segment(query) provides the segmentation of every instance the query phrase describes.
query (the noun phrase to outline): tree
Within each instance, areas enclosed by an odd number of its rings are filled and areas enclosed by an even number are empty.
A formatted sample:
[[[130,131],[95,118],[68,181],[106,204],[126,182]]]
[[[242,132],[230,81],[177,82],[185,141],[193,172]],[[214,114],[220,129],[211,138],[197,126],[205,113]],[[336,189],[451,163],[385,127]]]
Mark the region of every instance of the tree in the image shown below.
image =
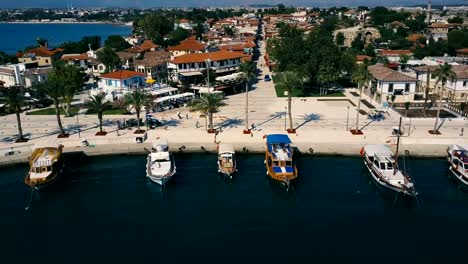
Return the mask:
[[[39,84],[38,88],[44,93],[52,99],[53,103],[56,113],[56,117],[59,128],[61,133],[60,133],[59,137],[62,136],[66,136],[66,134],[63,128],[60,115],[60,108],[59,108],[62,95],[62,91],[63,87],[57,78],[49,78],[48,80],[40,84]]]
[[[336,35],[336,39],[335,40],[337,45],[341,46],[344,45],[345,37],[343,33],[341,32],[340,32]]]
[[[99,94],[95,96],[91,96],[90,99],[88,106],[89,110],[90,110],[97,113],[99,122],[99,128],[100,130],[99,132],[102,136],[105,132],[102,131],[102,126],[103,112],[106,110],[110,107],[110,105],[108,101],[106,101],[105,97],[103,94]]]
[[[41,47],[46,47],[48,43],[49,42],[45,39],[38,37],[36,39],[36,43]]]
[[[246,88],[245,87],[246,98],[245,119],[245,131],[249,131],[248,112],[248,99],[249,85],[251,80],[256,77],[256,73],[255,64],[251,61],[250,61],[242,63],[239,67],[239,70],[242,74],[242,78],[245,82]]]
[[[105,46],[110,48],[118,52],[128,48],[132,46],[122,37],[118,35],[110,35],[106,40],[104,44]]]
[[[140,128],[140,114],[143,107],[150,107],[153,103],[153,98],[149,95],[145,93],[142,90],[138,89],[130,93],[125,94],[124,99],[124,104],[131,109],[133,109],[136,111],[138,127],[137,131],[135,131],[135,133],[139,133],[143,132]]]
[[[71,54],[83,53],[87,52],[90,48],[90,46],[92,50],[96,50],[100,48],[101,42],[101,37],[99,36],[84,36],[80,41],[76,42],[66,42],[60,45],[59,47],[64,49],[64,53]]]
[[[456,17],[449,18],[448,21],[449,23],[462,24],[464,23],[464,21],[463,17],[459,16],[454,16]]]
[[[338,75],[337,75],[335,70],[332,65],[328,64],[323,64],[319,66],[319,69],[317,78],[321,85],[321,90],[320,95],[322,95],[326,94],[328,89],[326,89],[329,84],[337,80],[338,79]]]
[[[358,85],[359,94],[359,98],[357,111],[356,120],[356,126],[355,130],[356,132],[360,131],[359,126],[360,105],[361,105],[362,90],[363,86],[370,81],[372,77],[367,68],[367,65],[363,64],[359,64],[361,65],[357,65],[357,66],[353,73],[352,77],[352,81]]]
[[[121,61],[117,54],[109,47],[104,47],[103,49],[97,52],[97,59],[101,62],[106,66],[106,72],[110,72],[115,70],[115,69],[121,65]]]
[[[58,61],[49,75],[49,78],[55,79],[62,87],[61,98],[63,108],[65,112],[66,116],[70,116],[69,110],[74,96],[82,87],[84,83],[85,74],[78,68],[73,65],[66,64],[62,61]]]
[[[180,41],[187,39],[190,35],[190,31],[180,27],[174,30],[169,33],[169,39],[165,41],[165,45],[168,46],[173,46],[177,45]]]
[[[205,33],[205,28],[202,23],[197,23],[197,24],[193,29],[195,33],[196,39],[201,40],[203,36],[204,31]]]
[[[291,108],[292,96],[292,91],[296,88],[302,84],[302,80],[299,77],[298,73],[294,71],[286,71],[279,74],[279,79],[277,83],[274,85],[277,85],[281,90],[289,92],[288,93],[288,105],[289,127],[289,131],[292,132],[294,131],[293,124]]]
[[[433,74],[436,79],[436,85],[440,83],[441,83],[442,87],[437,96],[439,100],[438,105],[437,114],[434,126],[432,133],[434,133],[438,134],[438,121],[440,112],[440,108],[443,91],[444,88],[448,80],[452,80],[457,77],[456,76],[455,72],[453,71],[452,66],[445,62],[446,63],[442,65],[438,65],[440,66],[434,70]]]
[[[402,66],[402,68],[405,68],[410,58],[408,55],[404,54],[403,53],[400,57],[400,63]]]
[[[225,35],[232,37],[234,35],[234,31],[232,27],[227,26],[223,26],[223,31]]]
[[[463,48],[468,47],[468,30],[454,30],[452,31],[451,31],[447,34],[448,38],[448,53],[453,56],[457,55],[456,54],[456,50],[459,49]]]
[[[410,107],[410,102],[406,102],[404,103],[405,111],[405,116],[408,117],[408,111]]]
[[[5,88],[5,103],[10,111],[15,113],[16,114],[18,133],[18,138],[15,142],[26,142],[27,140],[28,139],[24,138],[23,133],[21,121],[21,117],[20,115],[22,111],[22,107],[26,106],[25,91],[24,87],[18,86],[13,86],[11,87]]]
[[[221,95],[214,93],[207,93],[209,94],[204,94],[198,98],[194,99],[190,104],[192,108],[196,111],[199,111],[208,116],[209,123],[208,124],[209,132],[213,132],[213,114],[219,112],[221,107],[227,105],[223,102],[223,98]]]
[[[146,39],[150,39],[157,44],[161,45],[164,41],[163,37],[173,30],[173,22],[169,20],[164,16],[157,14],[153,13],[144,16],[144,17],[138,20],[137,25],[138,30],[142,31]]]
[[[358,35],[352,42],[351,44],[351,48],[359,52],[363,52],[362,51],[364,48],[365,43],[364,42]]]

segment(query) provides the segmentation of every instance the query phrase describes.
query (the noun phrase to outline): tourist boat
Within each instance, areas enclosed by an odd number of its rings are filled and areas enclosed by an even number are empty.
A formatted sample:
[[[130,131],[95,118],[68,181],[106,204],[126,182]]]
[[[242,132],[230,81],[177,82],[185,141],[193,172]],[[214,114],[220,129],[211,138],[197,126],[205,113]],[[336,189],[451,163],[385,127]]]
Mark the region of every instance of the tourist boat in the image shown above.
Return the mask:
[[[272,179],[280,182],[284,184],[289,187],[291,181],[298,177],[298,172],[293,159],[293,152],[291,146],[291,141],[287,135],[281,134],[272,134],[266,136],[267,145],[265,157],[265,163],[267,171],[267,175]]]
[[[63,149],[63,145],[59,145],[57,148],[53,147],[48,147],[36,148],[29,159],[29,163],[30,169],[25,177],[25,183],[31,187],[37,189],[41,189],[50,185],[57,181],[60,176],[62,175],[64,166],[63,155],[62,151]]]
[[[147,177],[152,181],[162,186],[164,186],[167,181],[171,179],[176,172],[176,168],[173,156],[170,154],[167,140],[163,139],[159,139],[153,143],[152,148],[148,155],[147,160]]]
[[[417,195],[412,179],[398,168],[398,164],[389,146],[382,144],[376,145],[367,145],[361,149],[361,154],[364,158],[364,162],[372,177],[379,185],[396,192],[408,195],[413,197]]]
[[[452,147],[447,149],[448,154],[447,159],[450,165],[449,170],[455,177],[465,185],[468,186],[468,146],[453,145]]]
[[[236,164],[235,153],[233,145],[229,144],[220,144],[218,147],[218,171],[228,177],[232,178],[232,174],[237,171],[236,170]]]

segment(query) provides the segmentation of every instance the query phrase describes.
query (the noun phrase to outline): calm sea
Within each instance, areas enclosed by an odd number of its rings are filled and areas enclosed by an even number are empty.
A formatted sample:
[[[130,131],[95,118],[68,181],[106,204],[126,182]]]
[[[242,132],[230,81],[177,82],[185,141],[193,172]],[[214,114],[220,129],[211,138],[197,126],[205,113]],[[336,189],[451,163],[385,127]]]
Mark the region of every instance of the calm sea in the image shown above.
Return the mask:
[[[402,199],[394,201],[394,197],[378,190],[364,170],[360,159],[345,157],[301,157],[298,167],[302,176],[288,193],[279,185],[270,181],[265,174],[262,155],[238,156],[239,172],[230,183],[217,174],[215,155],[176,155],[177,174],[164,191],[157,185],[150,182],[145,175],[145,155],[81,158],[68,158],[68,172],[64,183],[55,189],[34,194],[30,209],[25,211],[31,191],[21,182],[28,166],[24,165],[0,169],[0,258],[3,263],[43,263],[51,260],[58,263],[96,263],[95,255],[105,256],[105,263],[136,263],[136,259],[149,263],[159,263],[163,260],[181,260],[187,257],[214,257],[220,263],[239,258],[240,263],[266,263],[273,262],[292,263],[463,263],[467,256],[468,234],[468,193],[461,190],[453,179],[447,178],[447,161],[440,159],[415,159],[408,162],[409,173],[414,177],[420,197],[419,203]]]
[[[34,45],[36,44],[36,38],[39,37],[48,40],[51,47],[53,47],[67,41],[79,41],[84,36],[98,35],[104,40],[111,35],[130,35],[132,29],[130,26],[105,24],[6,24],[2,23],[0,26],[0,36],[4,36],[0,44],[0,51],[6,52],[8,54],[14,54],[18,51],[23,49],[27,46]]]

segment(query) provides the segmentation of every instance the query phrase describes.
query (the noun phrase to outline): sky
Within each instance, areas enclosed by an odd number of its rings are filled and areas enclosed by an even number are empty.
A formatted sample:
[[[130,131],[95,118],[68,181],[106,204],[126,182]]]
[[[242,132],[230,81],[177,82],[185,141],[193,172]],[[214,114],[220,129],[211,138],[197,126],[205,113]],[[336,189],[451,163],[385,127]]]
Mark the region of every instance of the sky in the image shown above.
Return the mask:
[[[140,8],[163,7],[197,7],[220,6],[236,6],[254,4],[274,4],[283,3],[286,5],[323,7],[336,6],[356,6],[360,5],[373,6],[379,5],[392,6],[426,4],[428,0],[24,0],[20,1],[0,0],[0,8],[32,7],[53,8],[67,7],[67,2],[72,1],[74,7],[133,7]],[[453,4],[468,5],[468,0],[432,0],[433,4],[437,4],[448,5]]]

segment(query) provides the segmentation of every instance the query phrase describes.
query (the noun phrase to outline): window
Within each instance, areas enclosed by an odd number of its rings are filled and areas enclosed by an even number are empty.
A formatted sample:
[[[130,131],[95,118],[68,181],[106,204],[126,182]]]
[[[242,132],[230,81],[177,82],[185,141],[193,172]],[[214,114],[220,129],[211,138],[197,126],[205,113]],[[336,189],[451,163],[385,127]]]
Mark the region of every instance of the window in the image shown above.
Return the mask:
[[[437,77],[434,75],[430,74],[431,78],[431,79],[435,79]]]
[[[393,83],[390,83],[388,86],[388,93],[393,93]]]
[[[381,170],[385,170],[385,163],[381,162],[380,164],[380,168]]]
[[[468,83],[468,81],[463,81],[463,87],[466,87]]]
[[[405,92],[410,92],[410,85],[411,84],[407,83],[405,85]]]
[[[47,59],[45,59],[45,63],[49,63],[49,60]]]

